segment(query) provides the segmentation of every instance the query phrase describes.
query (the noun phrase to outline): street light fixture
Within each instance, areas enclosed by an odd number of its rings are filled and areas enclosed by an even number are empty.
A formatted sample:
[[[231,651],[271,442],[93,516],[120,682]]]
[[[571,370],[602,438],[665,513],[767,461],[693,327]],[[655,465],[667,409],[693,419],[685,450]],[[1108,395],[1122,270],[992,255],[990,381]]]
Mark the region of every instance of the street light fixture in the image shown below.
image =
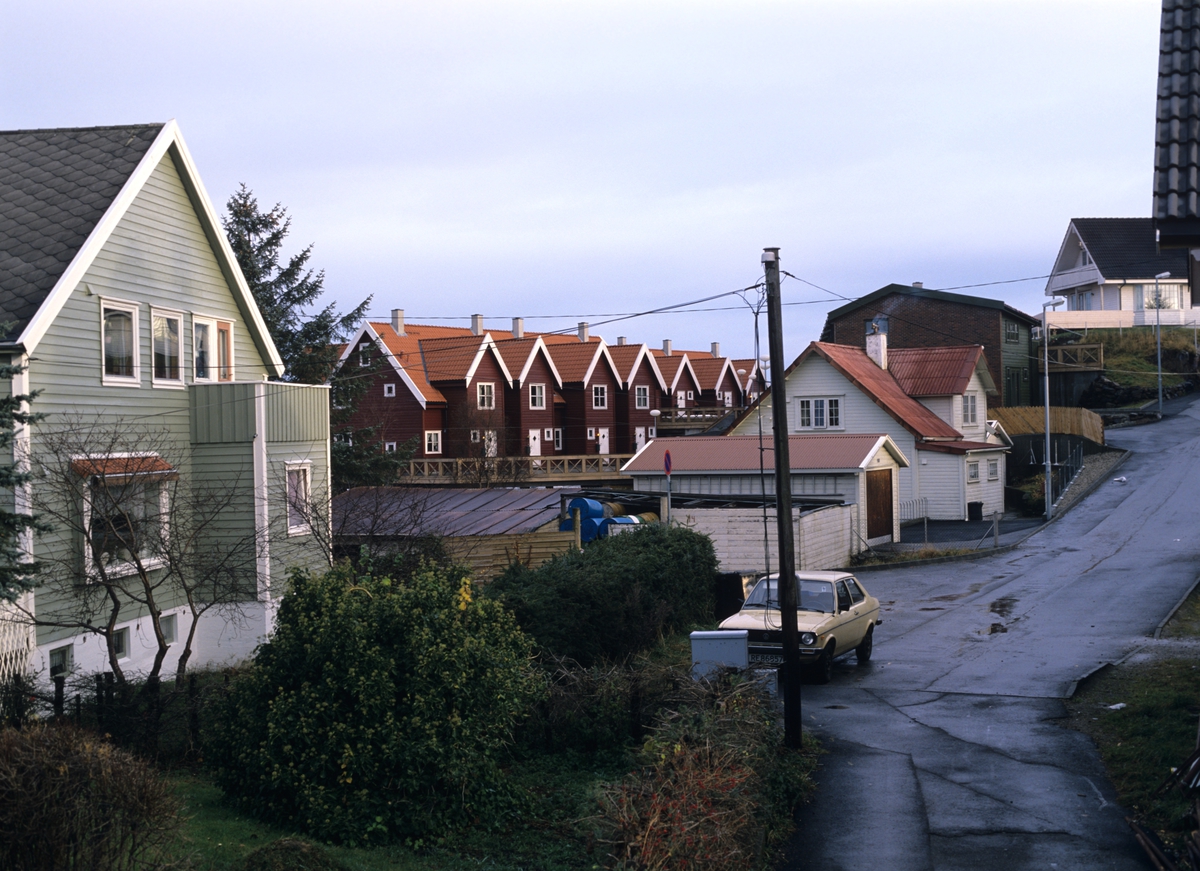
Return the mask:
[[[1163,400],[1162,374],[1161,357],[1161,297],[1159,287],[1159,280],[1171,277],[1171,273],[1168,271],[1155,275],[1155,296],[1157,363],[1158,395],[1158,414],[1161,419]]]
[[[1042,331],[1043,351],[1044,355],[1043,364],[1044,386],[1045,428],[1044,484],[1045,502],[1045,518],[1048,523],[1052,518],[1052,489],[1051,485],[1050,436],[1050,409],[1048,355],[1049,340],[1048,321],[1048,309],[1056,308],[1066,300],[1060,299],[1055,299],[1043,304]]]

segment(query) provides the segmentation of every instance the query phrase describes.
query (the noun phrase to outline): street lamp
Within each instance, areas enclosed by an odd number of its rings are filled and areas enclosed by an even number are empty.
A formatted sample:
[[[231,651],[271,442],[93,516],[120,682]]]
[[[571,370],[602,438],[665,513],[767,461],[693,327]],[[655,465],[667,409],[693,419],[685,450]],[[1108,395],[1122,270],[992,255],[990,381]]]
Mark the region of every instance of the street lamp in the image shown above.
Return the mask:
[[[1158,393],[1158,412],[1160,419],[1162,415],[1163,394],[1162,381],[1161,350],[1161,299],[1159,287],[1159,280],[1171,277],[1171,273],[1168,271],[1155,275],[1155,293],[1156,327],[1157,365]]]
[[[1066,300],[1060,299],[1055,299],[1043,304],[1042,335],[1044,356],[1043,363],[1044,386],[1045,428],[1044,486],[1045,500],[1045,518],[1048,523],[1052,518],[1051,463],[1050,458],[1050,409],[1049,386],[1048,351],[1049,340],[1048,323],[1048,309],[1056,308]]]

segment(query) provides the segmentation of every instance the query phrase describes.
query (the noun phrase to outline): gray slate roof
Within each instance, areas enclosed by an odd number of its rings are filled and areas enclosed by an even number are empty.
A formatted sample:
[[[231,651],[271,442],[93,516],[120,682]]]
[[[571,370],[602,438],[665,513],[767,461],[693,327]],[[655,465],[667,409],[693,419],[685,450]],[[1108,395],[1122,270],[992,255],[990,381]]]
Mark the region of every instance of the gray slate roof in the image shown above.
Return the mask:
[[[1155,219],[1186,219],[1200,217],[1200,0],[1163,0],[1160,30],[1160,47],[1156,118],[1153,213]]]
[[[1125,279],[1147,279],[1168,270],[1176,279],[1188,276],[1187,250],[1180,248],[1158,250],[1153,218],[1074,218],[1072,222],[1101,274],[1106,280]]]
[[[15,339],[30,321],[142,159],[164,124],[130,126],[7,131],[0,133],[0,324],[8,324],[7,339]]]

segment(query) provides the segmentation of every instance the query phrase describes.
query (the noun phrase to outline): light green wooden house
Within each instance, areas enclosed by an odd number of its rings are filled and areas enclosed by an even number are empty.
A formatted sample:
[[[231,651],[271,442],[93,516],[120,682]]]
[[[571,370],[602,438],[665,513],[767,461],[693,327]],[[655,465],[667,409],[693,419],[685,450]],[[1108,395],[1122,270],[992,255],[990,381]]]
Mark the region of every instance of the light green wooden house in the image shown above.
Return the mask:
[[[31,408],[45,418],[18,431],[12,456],[0,460],[29,465],[34,481],[7,495],[7,507],[38,513],[54,528],[23,543],[28,553],[45,567],[37,588],[0,614],[0,678],[26,668],[42,673],[146,672],[159,658],[164,678],[176,670],[180,652],[190,647],[190,667],[242,659],[267,635],[290,568],[328,566],[329,410],[327,388],[268,382],[283,369],[278,355],[175,122],[144,126],[0,132],[0,357],[27,368],[1,390],[38,394]]]

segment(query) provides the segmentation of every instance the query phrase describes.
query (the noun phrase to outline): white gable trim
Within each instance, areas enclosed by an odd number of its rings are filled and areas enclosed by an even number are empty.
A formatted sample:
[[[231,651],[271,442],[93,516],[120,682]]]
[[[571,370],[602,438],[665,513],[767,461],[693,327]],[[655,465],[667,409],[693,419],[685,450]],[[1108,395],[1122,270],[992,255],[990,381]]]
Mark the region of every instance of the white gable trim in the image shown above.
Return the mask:
[[[733,370],[731,360],[726,356],[723,365],[719,371],[715,382],[710,389],[715,391],[719,390],[722,381],[725,375],[726,370],[729,370],[732,374],[734,382],[738,383],[736,372]],[[740,383],[739,390],[741,390]]]
[[[622,383],[621,377],[617,367],[608,350],[605,342],[601,340],[597,343],[598,348],[583,378],[583,384],[585,387],[590,384],[595,369],[598,363],[601,358],[606,359],[609,366],[610,370],[618,384]]]
[[[540,349],[554,377],[556,386],[561,390],[562,382],[561,376],[554,364],[551,356],[541,336],[538,336],[530,352],[518,377],[518,386],[523,386],[535,359]]]
[[[369,322],[365,322],[363,326],[351,342],[347,344],[337,364],[337,369],[341,369],[351,355],[364,340],[369,338],[375,345],[381,354],[391,365],[393,369],[405,384],[424,410],[427,406],[427,399],[392,352],[387,348],[386,344]]]
[[[490,350],[497,362],[503,376],[510,384],[513,379],[503,360],[496,343],[489,333],[485,333],[479,348],[466,374],[464,384],[469,384],[482,360],[485,354]]]
[[[181,166],[184,185],[192,196],[197,215],[215,249],[214,253],[226,276],[233,279],[232,291],[251,328],[251,333],[268,365],[278,376],[283,374],[283,363],[242,274],[181,135],[177,122],[172,120],[167,122],[105,213],[94,228],[17,341],[30,353],[35,349],[114,231],[163,158],[170,152]]]
[[[1100,272],[1093,256],[1072,221],[1069,225],[1054,262],[1055,267],[1047,283],[1045,295],[1052,297],[1058,295],[1066,290],[1091,284],[1105,284],[1105,278]],[[1077,240],[1079,245],[1088,255],[1090,263],[1083,267],[1060,271],[1057,268],[1062,259],[1068,244],[1072,239]]]
[[[683,360],[676,372],[675,377],[670,387],[670,391],[674,392],[685,369],[690,372],[693,382],[698,389],[703,389],[695,372],[691,365],[687,355],[683,354]]]
[[[623,384],[625,390],[629,390],[643,359],[648,361],[661,392],[666,392],[667,388],[664,377],[647,345],[642,344],[628,375]]]

